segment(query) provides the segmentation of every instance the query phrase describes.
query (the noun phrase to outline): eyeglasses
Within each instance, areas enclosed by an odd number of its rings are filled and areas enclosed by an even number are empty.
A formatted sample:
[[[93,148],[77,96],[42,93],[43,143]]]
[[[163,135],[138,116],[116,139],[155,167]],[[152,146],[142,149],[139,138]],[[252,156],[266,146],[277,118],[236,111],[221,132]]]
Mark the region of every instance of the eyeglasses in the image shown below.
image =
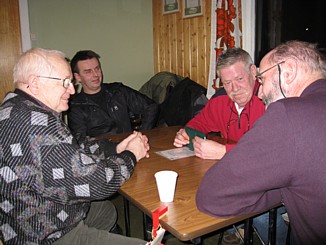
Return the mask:
[[[41,76],[37,76],[37,77],[50,79],[59,80],[63,82],[63,86],[64,88],[68,88],[71,83],[72,85],[72,80],[69,78],[57,78],[53,77]]]
[[[280,64],[285,63],[285,61],[282,61],[266,69],[262,72],[257,75],[256,74],[256,79],[258,79],[259,83],[263,84],[263,79],[262,75],[268,71],[276,67],[279,67]]]
[[[283,61],[282,61],[268,68],[262,72],[260,74],[256,75],[257,80],[258,78],[259,84],[260,82],[263,86],[263,77],[261,75],[266,72],[270,70],[275,67],[279,68],[278,69],[279,79],[279,87],[282,94],[285,99],[286,97],[286,96],[282,88],[281,83],[281,69],[280,65],[286,62],[285,60]]]

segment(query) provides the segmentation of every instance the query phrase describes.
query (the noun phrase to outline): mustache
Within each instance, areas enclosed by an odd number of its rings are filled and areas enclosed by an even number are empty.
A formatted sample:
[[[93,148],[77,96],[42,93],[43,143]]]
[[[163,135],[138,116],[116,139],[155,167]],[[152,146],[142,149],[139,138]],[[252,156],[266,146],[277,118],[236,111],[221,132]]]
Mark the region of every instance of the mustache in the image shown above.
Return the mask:
[[[232,96],[245,94],[248,92],[242,90],[235,92],[231,92],[230,95]]]

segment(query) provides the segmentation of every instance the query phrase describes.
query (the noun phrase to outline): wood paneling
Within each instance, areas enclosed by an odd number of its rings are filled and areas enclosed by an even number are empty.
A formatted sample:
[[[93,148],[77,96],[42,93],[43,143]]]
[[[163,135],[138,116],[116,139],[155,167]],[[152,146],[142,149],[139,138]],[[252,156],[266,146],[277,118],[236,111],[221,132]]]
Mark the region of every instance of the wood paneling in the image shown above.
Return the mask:
[[[21,39],[20,28],[19,5],[19,0],[0,0],[0,64],[0,101],[2,101],[6,93],[13,90],[13,68],[16,61],[18,57],[21,53]]]
[[[182,13],[183,0],[179,0],[180,8],[179,12],[162,15],[163,0],[152,0],[153,12],[154,51],[154,69],[155,73],[162,71],[169,71],[185,77],[188,77],[207,88],[209,72],[210,52],[211,18],[211,1],[207,0],[203,0],[203,15],[189,18],[183,18]]]

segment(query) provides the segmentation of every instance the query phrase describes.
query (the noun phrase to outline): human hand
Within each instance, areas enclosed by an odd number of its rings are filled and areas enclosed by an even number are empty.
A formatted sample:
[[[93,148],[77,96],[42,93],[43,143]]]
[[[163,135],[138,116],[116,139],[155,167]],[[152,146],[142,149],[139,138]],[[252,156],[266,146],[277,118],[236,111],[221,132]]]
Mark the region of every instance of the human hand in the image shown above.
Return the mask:
[[[173,145],[176,147],[181,147],[185,145],[189,144],[189,137],[184,128],[183,128],[179,130],[176,134]]]
[[[126,147],[130,141],[136,137],[137,137],[137,133],[135,130],[133,133],[128,136],[128,137],[123,140],[116,146],[116,150],[118,154],[124,151],[125,149],[126,151]]]
[[[129,150],[130,151],[135,155],[137,162],[141,159],[145,157],[148,158],[149,156],[148,150],[150,149],[147,136],[143,135],[139,132],[136,132],[136,137],[132,138],[131,139],[126,146],[125,150]],[[135,133],[134,131],[133,135]]]
[[[226,148],[225,145],[223,145],[217,142],[211,140],[203,139],[199,137],[196,136],[193,141],[194,151],[196,156],[201,158],[204,159],[220,159],[224,156],[226,152]]]

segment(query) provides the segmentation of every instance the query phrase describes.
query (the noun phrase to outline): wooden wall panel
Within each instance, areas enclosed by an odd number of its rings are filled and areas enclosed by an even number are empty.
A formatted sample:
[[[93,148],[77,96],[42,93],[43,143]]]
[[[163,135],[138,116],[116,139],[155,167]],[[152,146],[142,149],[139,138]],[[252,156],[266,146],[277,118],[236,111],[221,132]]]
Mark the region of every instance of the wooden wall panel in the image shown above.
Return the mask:
[[[2,101],[6,93],[14,89],[13,82],[13,67],[18,57],[21,53],[21,42],[20,25],[19,8],[19,4],[18,0],[0,0],[0,64],[0,101]]]
[[[167,14],[162,14],[163,0],[152,0],[153,12],[154,53],[154,69],[155,73],[162,71],[169,71],[185,77],[189,77],[193,80],[207,88],[209,74],[211,22],[211,1],[207,0],[203,0],[203,15],[187,18],[183,18],[182,13],[182,7],[183,1],[179,0],[180,8],[179,12]]]

